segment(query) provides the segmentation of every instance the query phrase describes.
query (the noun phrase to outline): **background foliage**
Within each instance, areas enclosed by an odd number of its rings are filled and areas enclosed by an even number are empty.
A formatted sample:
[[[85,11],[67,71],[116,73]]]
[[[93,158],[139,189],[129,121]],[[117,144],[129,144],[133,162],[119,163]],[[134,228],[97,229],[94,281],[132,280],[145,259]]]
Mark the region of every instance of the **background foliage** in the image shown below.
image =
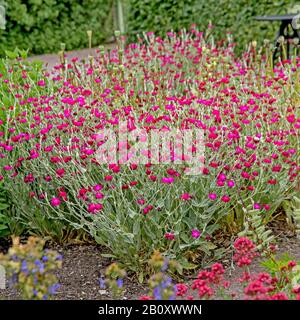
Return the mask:
[[[15,46],[21,49],[29,49],[31,53],[57,52],[60,48],[60,43],[65,43],[67,50],[88,46],[86,31],[93,30],[93,45],[97,45],[107,38],[112,29],[112,9],[112,0],[25,0],[10,0],[6,2],[6,30],[0,30],[0,53],[3,54],[4,50],[14,50]]]
[[[196,23],[200,31],[205,31],[210,21],[215,28],[213,35],[220,40],[226,38],[226,32],[232,32],[233,35],[239,49],[244,49],[247,44],[252,40],[263,41],[265,38],[273,40],[278,29],[278,23],[262,22],[254,20],[255,16],[260,15],[287,14],[299,2],[288,0],[277,1],[269,0],[241,0],[237,1],[227,0],[157,0],[127,0],[127,29],[131,39],[137,32],[146,31],[153,31],[157,34],[162,36],[172,29],[178,31],[184,27],[189,28],[191,24]]]

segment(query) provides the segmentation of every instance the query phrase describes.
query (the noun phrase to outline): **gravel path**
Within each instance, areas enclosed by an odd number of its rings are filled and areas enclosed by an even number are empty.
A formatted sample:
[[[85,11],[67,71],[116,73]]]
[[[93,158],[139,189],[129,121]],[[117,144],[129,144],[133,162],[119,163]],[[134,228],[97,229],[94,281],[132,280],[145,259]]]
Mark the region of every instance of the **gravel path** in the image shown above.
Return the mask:
[[[35,60],[39,60],[43,61],[47,70],[50,71],[54,66],[59,64],[60,63],[58,54],[47,54],[43,55],[40,55],[32,56],[27,59],[30,61]],[[85,59],[89,56],[95,56],[97,48],[93,48],[89,49],[86,49],[70,51],[66,52],[66,56],[68,60],[70,60],[75,57],[79,57],[79,60]],[[110,48],[114,48],[116,45],[114,43],[105,45],[106,49]]]

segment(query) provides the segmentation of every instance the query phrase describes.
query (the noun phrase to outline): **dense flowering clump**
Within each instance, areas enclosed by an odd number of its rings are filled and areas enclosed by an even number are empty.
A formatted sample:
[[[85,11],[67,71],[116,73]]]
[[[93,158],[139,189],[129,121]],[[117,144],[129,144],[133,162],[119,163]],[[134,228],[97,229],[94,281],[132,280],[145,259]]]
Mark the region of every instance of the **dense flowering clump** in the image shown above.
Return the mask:
[[[185,296],[188,290],[188,286],[186,284],[180,283],[178,284],[176,284],[176,296]]]
[[[239,237],[234,243],[235,254],[234,254],[233,258],[239,267],[250,265],[252,261],[258,254],[256,251],[254,243],[249,239],[245,237]]]
[[[194,27],[189,32],[173,33],[164,40],[150,33],[140,42],[125,46],[118,38],[118,48],[106,52],[99,50],[86,62],[65,59],[51,71],[44,71],[19,59],[6,62],[0,80],[1,99],[0,152],[1,182],[10,195],[18,214],[18,223],[27,228],[37,230],[45,236],[59,237],[68,229],[87,233],[99,243],[108,247],[118,259],[122,260],[134,270],[141,269],[148,259],[152,249],[156,248],[181,258],[190,250],[198,250],[208,254],[212,247],[213,235],[230,214],[243,215],[243,208],[250,205],[257,209],[266,223],[283,201],[293,197],[296,191],[299,168],[298,154],[300,121],[298,112],[297,87],[300,63],[298,58],[270,69],[267,58],[263,56],[259,63],[250,63],[256,54],[250,50],[241,58],[234,56],[233,43],[225,41],[217,45]],[[203,140],[193,135],[187,146],[179,134],[188,130],[202,131]],[[146,144],[155,130],[160,133],[161,139],[153,147]],[[205,154],[197,159],[197,166],[192,168],[189,161],[203,146]],[[248,264],[251,257],[245,256],[240,264]],[[167,155],[163,151],[163,137],[166,145]],[[48,228],[50,223],[55,223],[56,228]],[[112,134],[109,139],[104,133],[108,131]]]
[[[223,278],[224,270],[223,265],[219,263],[215,263],[211,268],[210,270],[200,271],[196,279],[191,286],[192,290],[197,290],[199,298],[209,298],[214,295],[215,292],[211,285],[222,286],[227,286],[226,282],[223,282]]]

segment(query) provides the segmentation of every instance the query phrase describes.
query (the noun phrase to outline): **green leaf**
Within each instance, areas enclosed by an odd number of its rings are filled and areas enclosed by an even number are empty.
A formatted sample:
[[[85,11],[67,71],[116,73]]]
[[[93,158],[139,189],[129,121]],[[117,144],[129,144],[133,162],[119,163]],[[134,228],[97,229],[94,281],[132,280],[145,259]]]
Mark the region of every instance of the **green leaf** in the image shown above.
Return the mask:
[[[143,272],[140,272],[138,276],[138,280],[141,285],[144,281],[144,276]]]
[[[138,214],[137,212],[129,208],[128,210],[128,214],[130,218],[134,219]]]
[[[117,257],[115,255],[106,253],[105,254],[101,254],[102,257],[106,258],[110,258],[114,259]]]
[[[0,210],[4,210],[8,208],[9,206],[9,204],[0,203]]]
[[[211,242],[207,242],[205,245],[209,250],[213,250],[217,248],[217,246]]]
[[[10,233],[9,229],[7,229],[1,230],[0,228],[0,238],[3,237],[5,237],[9,235]]]
[[[8,58],[12,59],[16,59],[18,57],[18,53],[16,52],[11,51],[7,50],[5,50],[5,53]]]
[[[183,258],[178,260],[177,260],[181,265],[183,269],[188,270],[192,270],[198,267],[197,266],[197,265],[194,264],[189,262],[187,259]]]

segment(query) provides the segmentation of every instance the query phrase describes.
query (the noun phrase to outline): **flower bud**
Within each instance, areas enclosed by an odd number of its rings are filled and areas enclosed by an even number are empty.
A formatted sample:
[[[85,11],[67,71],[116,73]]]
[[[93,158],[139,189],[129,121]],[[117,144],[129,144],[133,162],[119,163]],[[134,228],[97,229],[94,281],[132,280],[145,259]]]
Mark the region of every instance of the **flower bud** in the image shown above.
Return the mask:
[[[93,37],[92,36],[92,30],[87,30],[89,31],[86,31],[89,38]]]
[[[281,36],[277,39],[277,41],[279,44],[283,44],[285,39],[283,38],[285,37]]]

